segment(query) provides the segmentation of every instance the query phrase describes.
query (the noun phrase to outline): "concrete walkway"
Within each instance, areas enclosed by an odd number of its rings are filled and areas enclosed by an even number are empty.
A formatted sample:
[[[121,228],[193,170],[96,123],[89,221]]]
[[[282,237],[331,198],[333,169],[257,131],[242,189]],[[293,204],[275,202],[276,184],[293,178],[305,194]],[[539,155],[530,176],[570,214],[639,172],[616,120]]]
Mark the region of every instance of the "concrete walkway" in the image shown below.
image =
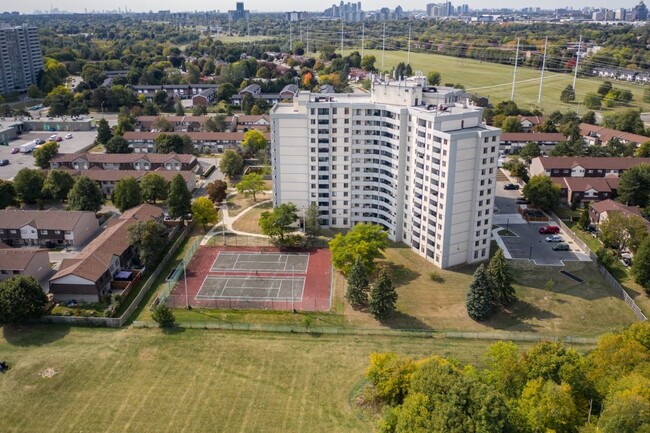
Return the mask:
[[[221,209],[222,215],[222,221],[218,224],[212,227],[208,233],[204,237],[201,242],[201,245],[207,245],[209,239],[224,232],[227,233],[231,233],[244,236],[263,238],[268,238],[268,236],[260,234],[240,231],[233,229],[233,224],[245,214],[254,208],[272,202],[272,200],[265,200],[252,205],[245,209],[237,215],[233,217],[229,216],[229,209]],[[237,193],[233,193],[227,196],[228,199]]]

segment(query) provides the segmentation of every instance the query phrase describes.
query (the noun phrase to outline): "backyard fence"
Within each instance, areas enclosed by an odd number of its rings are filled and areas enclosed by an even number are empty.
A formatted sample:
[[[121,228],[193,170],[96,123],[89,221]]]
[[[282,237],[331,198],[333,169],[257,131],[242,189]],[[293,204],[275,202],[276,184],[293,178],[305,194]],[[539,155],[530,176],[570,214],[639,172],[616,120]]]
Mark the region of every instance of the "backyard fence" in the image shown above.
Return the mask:
[[[584,252],[588,252],[589,258],[596,262],[599,271],[607,283],[613,288],[632,310],[639,320],[643,321],[647,320],[646,315],[642,312],[638,306],[619,283],[603,265],[599,263],[596,255],[564,222],[553,212],[548,212],[551,217],[560,227]]]
[[[64,324],[74,326],[89,326],[118,328],[124,325],[140,304],[145,295],[150,289],[176,251],[189,235],[192,230],[193,225],[191,222],[178,237],[160,262],[158,266],[155,270],[149,277],[124,313],[120,317],[114,318],[83,317],[73,316],[44,316],[40,321],[47,323]]]

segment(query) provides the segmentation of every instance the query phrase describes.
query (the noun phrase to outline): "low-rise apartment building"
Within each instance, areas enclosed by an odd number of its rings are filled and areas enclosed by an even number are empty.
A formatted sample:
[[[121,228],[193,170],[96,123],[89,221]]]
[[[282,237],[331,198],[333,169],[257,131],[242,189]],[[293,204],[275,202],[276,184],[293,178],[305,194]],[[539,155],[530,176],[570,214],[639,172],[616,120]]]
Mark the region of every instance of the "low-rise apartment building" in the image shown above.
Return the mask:
[[[87,170],[91,169],[112,170],[136,170],[153,171],[158,169],[176,171],[194,171],[198,165],[198,160],[195,155],[187,154],[178,154],[174,153],[164,154],[158,154],[154,153],[146,154],[111,154],[89,153],[73,153],[71,154],[57,154],[50,162],[50,168],[54,169],[63,168],[74,170]]]
[[[8,247],[5,245],[0,245],[0,282],[17,275],[34,277],[37,281],[41,281],[49,275],[52,268],[50,264],[48,252],[42,249],[23,248],[19,249]]]
[[[98,221],[94,212],[52,210],[28,210],[6,209],[0,211],[0,241],[11,247],[30,246],[45,246],[62,245],[77,246],[82,245],[86,242],[95,234],[99,227]]]
[[[187,135],[191,140],[196,150],[203,153],[221,153],[227,149],[241,149],[242,143],[246,132],[189,132],[185,133],[177,132],[139,132],[131,131],[125,133],[123,137],[128,141],[135,154],[146,153],[150,154],[156,151],[155,141],[161,134],[174,135]],[[271,135],[264,133],[265,137],[269,140]]]
[[[325,95],[302,92],[290,103],[279,103],[271,110],[273,202],[275,206],[292,201],[301,210],[313,202],[319,206],[321,225],[333,228],[349,228],[358,223],[381,224],[391,240],[405,243],[421,256],[443,268],[486,260],[489,255],[500,130],[486,125],[482,122],[482,109],[468,105],[459,89],[427,86],[424,79],[418,78],[397,82],[375,82],[370,95],[346,94]]]
[[[604,177],[609,176],[620,177],[625,170],[636,165],[650,163],[650,158],[620,157],[537,157],[532,160],[529,169],[530,175],[533,176],[541,174],[551,177]]]

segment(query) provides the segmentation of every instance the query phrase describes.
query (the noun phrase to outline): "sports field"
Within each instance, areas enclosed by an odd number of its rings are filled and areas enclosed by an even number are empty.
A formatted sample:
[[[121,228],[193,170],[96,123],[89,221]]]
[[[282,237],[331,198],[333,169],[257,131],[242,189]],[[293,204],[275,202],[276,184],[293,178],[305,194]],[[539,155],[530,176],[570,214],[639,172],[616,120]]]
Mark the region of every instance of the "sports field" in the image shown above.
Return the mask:
[[[489,97],[491,103],[495,104],[503,100],[510,100],[512,88],[513,67],[506,65],[425,53],[411,53],[410,61],[414,71],[420,71],[425,75],[431,71],[440,71],[442,83],[459,83],[465,85],[467,92]],[[517,83],[515,89],[515,102],[522,108],[530,108],[539,107],[550,112],[554,110],[578,110],[582,115],[586,110],[583,104],[579,105],[587,93],[595,92],[603,80],[598,78],[578,78],[576,85],[576,101],[572,104],[560,102],[560,94],[565,87],[573,82],[573,74],[562,74],[546,71],[541,103],[537,104],[539,89],[540,71],[520,66],[517,70]],[[382,68],[382,50],[365,50],[364,55],[374,55],[377,59],[375,66],[381,70],[389,70],[400,62],[407,62],[407,51],[386,51]],[[644,86],[618,81],[613,81],[614,87],[630,90],[635,97],[628,107],[640,108],[644,111],[650,111],[650,105],[642,101]]]
[[[308,252],[283,252],[271,247],[214,247],[204,246],[199,248],[187,267],[186,281],[182,276],[167,299],[167,305],[174,307],[184,307],[188,305],[194,307],[211,308],[316,311],[326,311],[330,310],[331,274],[331,261],[329,249],[318,249]]]
[[[77,328],[41,327],[34,331],[0,332],[0,356],[13,367],[0,377],[0,431],[4,433],[45,432],[142,432],[197,433],[201,432],[278,433],[294,432],[325,433],[366,433],[372,431],[372,424],[358,415],[350,402],[350,396],[363,375],[370,352],[390,350],[418,356],[434,353],[453,355],[464,361],[478,362],[487,342],[354,336],[318,336],[263,333],[244,333],[191,330],[168,334],[157,330],[127,329],[116,330]]]

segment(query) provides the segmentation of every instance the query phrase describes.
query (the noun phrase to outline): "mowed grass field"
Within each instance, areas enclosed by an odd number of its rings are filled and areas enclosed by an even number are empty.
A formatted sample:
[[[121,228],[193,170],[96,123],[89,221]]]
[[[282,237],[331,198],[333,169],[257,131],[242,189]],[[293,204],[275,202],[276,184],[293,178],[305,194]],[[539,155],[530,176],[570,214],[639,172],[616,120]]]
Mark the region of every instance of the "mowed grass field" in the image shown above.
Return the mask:
[[[358,414],[350,400],[356,386],[362,381],[370,352],[388,350],[417,357],[434,353],[455,357],[465,362],[479,363],[488,342],[481,341],[353,336],[321,336],[263,333],[244,333],[190,330],[168,334],[152,329],[127,329],[115,330],[78,328],[38,327],[31,330],[0,332],[0,356],[13,367],[0,377],[0,430],[4,433],[55,432],[253,432],[366,433],[372,430],[372,423]],[[576,346],[581,351],[588,350],[586,346]]]
[[[549,336],[581,336],[594,337],[606,332],[621,328],[635,322],[637,318],[599,274],[593,262],[566,262],[566,267],[543,267],[530,264],[526,261],[508,261],[518,301],[506,310],[497,313],[485,322],[475,322],[466,314],[465,299],[476,266],[464,266],[447,270],[440,270],[404,246],[390,247],[385,252],[385,259],[380,262],[389,265],[398,294],[397,311],[387,320],[380,323],[371,317],[367,311],[356,311],[346,305],[345,312],[351,324],[358,326],[381,326],[391,328],[430,329],[436,331],[504,332],[523,332]],[[560,270],[567,270],[586,281],[578,283],[559,273]],[[433,271],[437,272],[444,280],[440,283],[432,281],[428,274]],[[553,279],[553,291],[546,290],[546,282]]]
[[[425,76],[431,71],[440,71],[442,83],[459,83],[465,85],[467,92],[489,97],[492,105],[504,100],[510,100],[512,87],[513,66],[490,63],[433,54],[411,53],[410,62],[414,71],[421,71]],[[587,93],[595,92],[603,80],[598,78],[578,78],[576,85],[576,102],[569,104],[560,101],[560,94],[565,87],[573,83],[573,74],[562,74],[546,71],[545,76],[541,103],[537,104],[541,71],[518,66],[515,91],[515,102],[522,108],[539,108],[549,113],[557,109],[564,111],[570,109],[582,114],[587,111],[583,104],[579,105]],[[400,62],[407,62],[407,51],[385,51],[384,68],[381,63],[382,54],[381,50],[365,50],[363,55],[374,55],[377,59],[375,66],[381,70],[389,70]],[[650,104],[642,102],[644,86],[618,81],[613,81],[614,87],[630,90],[634,96],[632,102],[623,108],[639,108],[643,111],[650,111]],[[621,108],[618,107],[603,111],[606,112]],[[348,48],[345,52],[349,54],[352,50]]]

